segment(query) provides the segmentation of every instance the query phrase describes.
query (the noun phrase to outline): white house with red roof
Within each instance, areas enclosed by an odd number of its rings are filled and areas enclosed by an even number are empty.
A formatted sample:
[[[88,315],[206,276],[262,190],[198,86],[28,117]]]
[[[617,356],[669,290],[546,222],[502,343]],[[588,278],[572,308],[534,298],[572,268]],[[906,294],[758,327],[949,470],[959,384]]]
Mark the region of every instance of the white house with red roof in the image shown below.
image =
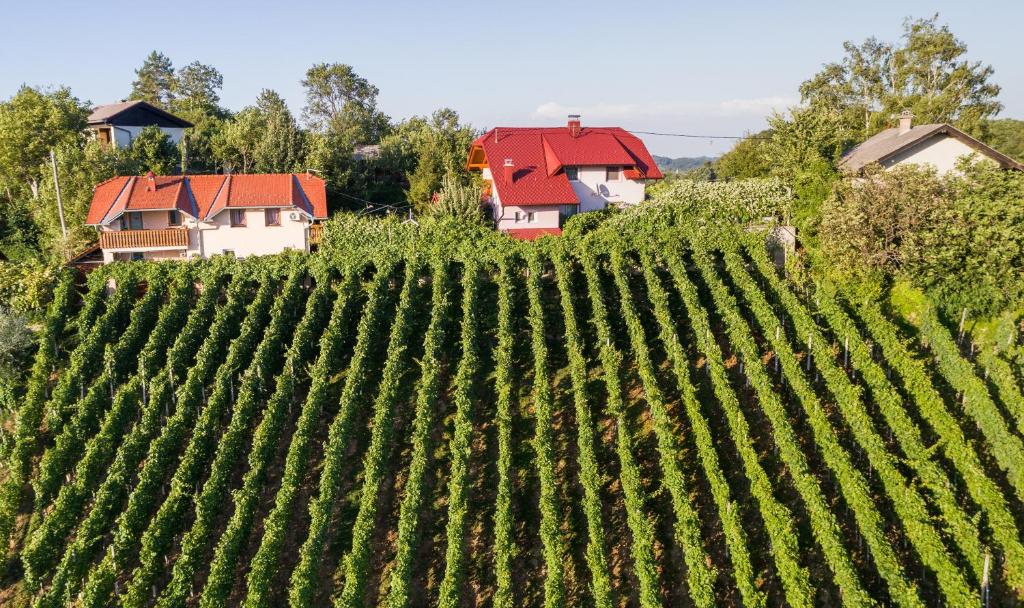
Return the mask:
[[[483,195],[492,209],[497,228],[513,237],[531,239],[547,234],[560,234],[564,220],[575,213],[603,209],[610,205],[627,206],[644,201],[646,179],[661,179],[663,175],[640,139],[619,127],[582,127],[579,116],[571,115],[566,127],[546,128],[522,128],[500,127],[492,129],[472,143],[467,162],[468,169],[481,171],[485,184]]]
[[[151,172],[144,176],[119,176],[101,183],[95,188],[86,223],[96,227],[105,264],[117,260],[154,260],[204,258],[219,254],[229,254],[241,257],[277,253],[289,249],[309,251],[319,240],[322,220],[327,218],[325,183],[321,178],[308,174],[251,174],[155,176]]]

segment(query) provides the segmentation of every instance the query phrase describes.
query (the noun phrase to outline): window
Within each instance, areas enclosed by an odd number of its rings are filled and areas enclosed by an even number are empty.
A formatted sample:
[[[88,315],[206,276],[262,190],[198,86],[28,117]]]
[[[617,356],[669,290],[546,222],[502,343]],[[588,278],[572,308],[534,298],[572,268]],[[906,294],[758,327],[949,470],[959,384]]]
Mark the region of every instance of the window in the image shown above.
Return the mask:
[[[566,176],[569,181],[579,181],[579,168],[575,166],[565,166],[565,172]]]
[[[177,210],[168,211],[168,226],[181,226],[181,221],[180,212]]]
[[[606,181],[610,182],[615,181],[619,181],[621,174],[621,167],[607,167],[606,174]]]
[[[265,209],[265,226],[280,226],[280,209]]]
[[[529,212],[526,214],[527,218],[527,223],[534,223],[535,221],[535,213],[533,212]]]
[[[224,249],[223,252],[224,256],[235,257],[235,253],[234,250],[230,249]]]
[[[121,217],[120,222],[122,230],[139,230],[143,229],[142,215],[141,212],[126,212]]]
[[[132,252],[131,255],[131,260],[134,261],[142,261],[145,259],[144,254],[143,252]]]
[[[245,211],[240,209],[231,209],[230,212],[230,225],[233,227],[242,227],[246,226],[246,220]]]
[[[518,223],[522,222],[522,213],[516,210],[515,215],[515,222]]]

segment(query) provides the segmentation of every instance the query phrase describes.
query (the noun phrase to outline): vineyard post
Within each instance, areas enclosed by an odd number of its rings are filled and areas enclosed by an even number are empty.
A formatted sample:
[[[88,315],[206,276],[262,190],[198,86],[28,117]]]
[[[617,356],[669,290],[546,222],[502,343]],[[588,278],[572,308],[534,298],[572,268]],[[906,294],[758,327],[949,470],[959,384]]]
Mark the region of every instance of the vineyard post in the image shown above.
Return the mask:
[[[990,594],[989,583],[990,555],[987,551],[985,555],[983,577],[982,583],[984,607],[988,608]]]
[[[967,308],[965,306],[962,311],[958,332],[958,338],[957,342],[958,346],[962,344],[962,340],[964,336],[964,327],[966,319],[967,312]]]

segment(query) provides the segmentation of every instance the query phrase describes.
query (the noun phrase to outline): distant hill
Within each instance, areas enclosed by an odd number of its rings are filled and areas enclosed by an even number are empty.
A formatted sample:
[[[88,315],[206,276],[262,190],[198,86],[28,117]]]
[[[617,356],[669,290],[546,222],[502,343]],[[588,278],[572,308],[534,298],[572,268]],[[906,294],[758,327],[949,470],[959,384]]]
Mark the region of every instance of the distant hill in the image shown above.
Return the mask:
[[[663,171],[678,172],[685,171],[696,168],[703,165],[707,162],[714,161],[718,157],[706,157],[708,156],[671,158],[662,156],[653,155],[653,158],[659,168]]]

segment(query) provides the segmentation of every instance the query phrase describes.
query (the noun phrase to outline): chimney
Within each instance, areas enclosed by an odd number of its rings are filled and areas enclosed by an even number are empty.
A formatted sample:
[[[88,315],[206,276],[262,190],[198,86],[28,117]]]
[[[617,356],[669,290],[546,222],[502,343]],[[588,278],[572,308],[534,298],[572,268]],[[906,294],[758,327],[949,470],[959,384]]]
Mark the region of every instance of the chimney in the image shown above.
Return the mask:
[[[570,136],[574,138],[579,136],[581,131],[581,126],[580,115],[576,114],[572,114],[568,116],[568,124],[567,124]]]
[[[514,166],[512,158],[506,158],[504,162],[504,178],[505,182],[510,184],[513,183],[514,175]]]
[[[914,116],[909,110],[905,110],[899,114],[899,125],[898,134],[901,135],[910,131],[912,127],[912,121]]]
[[[147,191],[155,191],[156,187],[155,182],[155,175],[151,170],[146,173],[147,185],[146,187]]]

